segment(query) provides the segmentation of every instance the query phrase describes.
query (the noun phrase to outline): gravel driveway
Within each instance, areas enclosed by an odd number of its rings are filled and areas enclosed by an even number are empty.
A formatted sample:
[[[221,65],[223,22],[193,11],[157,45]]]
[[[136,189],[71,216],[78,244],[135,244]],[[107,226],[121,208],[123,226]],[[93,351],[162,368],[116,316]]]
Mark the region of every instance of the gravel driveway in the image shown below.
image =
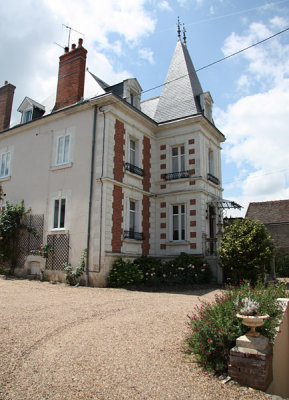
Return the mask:
[[[207,375],[190,359],[186,359],[180,351],[182,341],[186,334],[186,316],[201,299],[209,300],[214,298],[215,290],[202,290],[179,293],[159,293],[129,291],[120,289],[74,288],[59,284],[53,285],[46,282],[0,279],[0,400],[93,399],[126,399],[174,400],[191,399],[268,399],[264,393],[239,386],[232,381],[224,385],[217,378]]]

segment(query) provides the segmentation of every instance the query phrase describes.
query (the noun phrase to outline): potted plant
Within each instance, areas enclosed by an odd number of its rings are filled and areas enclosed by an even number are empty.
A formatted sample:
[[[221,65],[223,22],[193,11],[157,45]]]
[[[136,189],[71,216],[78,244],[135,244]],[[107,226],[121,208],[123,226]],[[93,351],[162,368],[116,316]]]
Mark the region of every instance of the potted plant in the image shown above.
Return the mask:
[[[264,325],[264,319],[270,318],[268,314],[263,315],[259,312],[260,306],[258,302],[253,300],[249,297],[245,297],[244,299],[240,299],[238,295],[238,297],[234,304],[238,312],[237,312],[236,316],[242,319],[242,323],[246,326],[250,327],[250,331],[246,332],[246,336],[253,337],[259,337],[261,333],[256,332],[256,328]]]

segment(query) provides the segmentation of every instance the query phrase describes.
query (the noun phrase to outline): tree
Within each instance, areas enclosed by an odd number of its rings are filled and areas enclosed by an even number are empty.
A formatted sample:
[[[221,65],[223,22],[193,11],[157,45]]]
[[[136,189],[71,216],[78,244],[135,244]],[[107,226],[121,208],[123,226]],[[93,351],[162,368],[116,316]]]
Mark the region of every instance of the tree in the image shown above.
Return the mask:
[[[23,220],[26,215],[30,213],[30,209],[25,210],[24,203],[23,199],[19,205],[13,205],[6,201],[5,206],[0,213],[0,250],[1,260],[5,261],[9,261],[11,266],[10,272],[13,273],[16,263],[17,250],[16,248],[17,240],[22,229],[34,234],[36,233],[34,229],[26,225]]]
[[[233,223],[227,226],[221,241],[221,246],[218,251],[225,278],[230,280],[236,282],[242,279],[247,279],[255,283],[259,275],[270,271],[270,264],[273,254],[274,245],[264,225],[258,221],[252,221],[246,218],[242,220],[237,220]]]

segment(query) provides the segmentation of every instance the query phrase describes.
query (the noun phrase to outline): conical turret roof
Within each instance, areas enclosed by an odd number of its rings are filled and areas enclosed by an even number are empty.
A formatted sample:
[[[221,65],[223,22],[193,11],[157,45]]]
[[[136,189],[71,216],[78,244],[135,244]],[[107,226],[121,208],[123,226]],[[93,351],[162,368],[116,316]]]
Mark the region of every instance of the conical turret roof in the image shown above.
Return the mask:
[[[160,95],[154,118],[158,123],[177,119],[200,113],[201,111],[199,96],[203,91],[188,51],[186,45],[179,39],[170,65],[164,86]]]

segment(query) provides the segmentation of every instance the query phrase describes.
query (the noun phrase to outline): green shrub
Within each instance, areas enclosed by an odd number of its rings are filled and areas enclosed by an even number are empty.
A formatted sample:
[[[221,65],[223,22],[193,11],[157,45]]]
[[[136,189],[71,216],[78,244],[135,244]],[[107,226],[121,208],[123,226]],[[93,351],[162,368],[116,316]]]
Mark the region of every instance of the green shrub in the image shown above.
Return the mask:
[[[209,283],[211,279],[211,270],[209,266],[204,259],[191,255],[182,252],[179,256],[172,261],[166,264],[166,272],[168,275],[168,282],[173,283],[189,284],[198,283]]]
[[[162,263],[160,259],[155,258],[144,255],[136,259],[132,262],[121,258],[116,260],[108,277],[108,285],[114,287],[118,287],[141,283],[147,285],[152,286],[182,284],[189,284],[210,282],[211,276],[211,271],[209,265],[202,259],[182,252],[178,257],[171,261]]]
[[[277,253],[275,257],[275,270],[277,277],[289,277],[289,254]]]
[[[272,340],[275,334],[279,319],[282,313],[276,299],[279,297],[286,297],[285,285],[281,283],[271,283],[267,285],[259,281],[254,288],[250,287],[248,282],[241,283],[240,287],[234,287],[230,286],[220,295],[215,295],[215,301],[211,303],[203,303],[195,308],[193,315],[189,316],[189,337],[185,340],[184,351],[188,354],[194,354],[198,362],[206,369],[215,371],[219,373],[227,371],[230,349],[235,346],[235,342],[237,338],[248,331],[248,328],[243,325],[241,320],[237,318],[234,303],[238,297],[242,299],[246,297],[251,297],[251,299],[259,302],[260,306],[260,313],[269,314],[270,318],[264,321],[264,326],[259,329],[262,334]]]
[[[4,208],[0,211],[0,260],[9,262],[11,266],[10,273],[13,273],[16,263],[18,249],[17,248],[17,240],[21,232],[25,230],[35,235],[36,235],[36,231],[24,223],[24,217],[30,213],[30,209],[25,210],[24,203],[23,199],[18,206],[17,204],[12,204],[7,201]]]
[[[221,241],[221,245],[218,251],[222,267],[224,271],[225,278],[233,282],[237,282],[241,279],[247,279],[252,282],[256,282],[259,275],[270,271],[270,267],[273,254],[273,244],[264,225],[257,221],[252,221],[246,218],[242,220],[236,220],[233,224],[229,224],[226,228]]]
[[[72,286],[77,284],[84,271],[85,265],[86,263],[87,251],[86,249],[82,251],[82,252],[79,266],[75,268],[72,267],[70,263],[64,263],[64,270],[66,271],[65,276],[65,278],[68,284],[72,285]]]
[[[138,284],[143,278],[143,275],[140,269],[129,260],[126,260],[122,258],[119,258],[115,260],[108,276],[108,280],[107,282],[109,287],[120,287],[129,286],[134,284]]]

